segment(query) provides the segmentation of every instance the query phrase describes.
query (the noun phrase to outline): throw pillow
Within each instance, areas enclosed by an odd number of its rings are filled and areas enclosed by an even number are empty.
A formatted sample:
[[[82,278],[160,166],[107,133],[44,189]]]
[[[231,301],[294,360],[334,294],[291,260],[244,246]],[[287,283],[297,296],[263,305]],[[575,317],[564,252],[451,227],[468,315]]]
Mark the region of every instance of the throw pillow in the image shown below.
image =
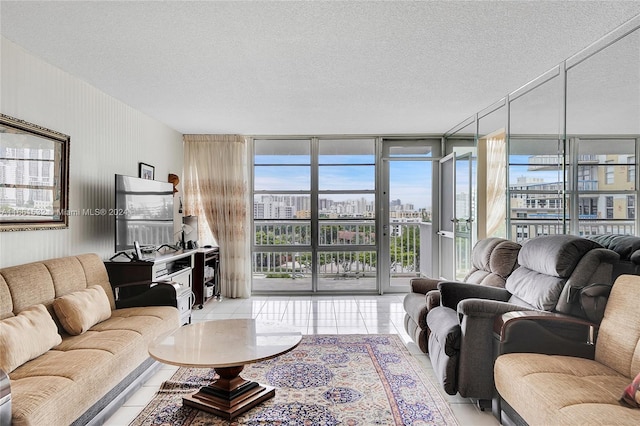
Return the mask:
[[[640,372],[630,384],[626,387],[620,400],[623,404],[633,408],[640,408]]]
[[[45,353],[50,349],[61,343],[62,339],[58,332],[57,326],[44,305],[40,304],[25,309],[15,316],[0,321],[0,368],[8,374],[21,365]]]
[[[66,332],[72,335],[79,335],[85,332],[94,325],[111,317],[111,310],[108,298],[103,288],[98,285],[94,285],[83,290],[77,291],[55,299],[53,303],[53,307],[56,314]]]

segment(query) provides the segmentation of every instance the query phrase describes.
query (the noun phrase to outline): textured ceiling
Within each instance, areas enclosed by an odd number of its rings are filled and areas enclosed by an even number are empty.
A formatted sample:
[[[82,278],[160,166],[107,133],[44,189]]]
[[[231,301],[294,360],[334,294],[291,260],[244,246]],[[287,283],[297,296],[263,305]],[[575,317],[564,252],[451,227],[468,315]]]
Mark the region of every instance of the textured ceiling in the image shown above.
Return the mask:
[[[564,60],[640,12],[640,1],[417,1],[358,2],[172,1],[0,1],[0,30],[3,36],[48,62],[76,76],[112,96],[183,133],[300,134],[386,134],[441,133]]]

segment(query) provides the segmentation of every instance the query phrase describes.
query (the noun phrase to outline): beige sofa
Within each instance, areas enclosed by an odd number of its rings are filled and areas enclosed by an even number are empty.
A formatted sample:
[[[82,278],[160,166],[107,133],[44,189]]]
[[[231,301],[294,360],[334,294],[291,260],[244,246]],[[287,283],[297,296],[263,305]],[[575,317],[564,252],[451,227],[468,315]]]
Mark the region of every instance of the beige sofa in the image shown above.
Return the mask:
[[[149,358],[147,348],[150,341],[160,334],[179,327],[179,311],[173,306],[156,306],[116,309],[113,293],[103,261],[95,253],[55,259],[0,269],[0,368],[7,370],[10,381],[12,425],[60,425],[98,423],[111,412],[160,365]]]
[[[502,424],[557,425],[640,425],[640,390],[629,396],[636,408],[620,401],[623,394],[629,392],[628,388],[640,375],[640,275],[621,275],[614,283],[594,345],[586,342],[594,336],[579,320],[550,314],[536,318],[528,318],[525,313],[504,315],[501,319],[496,321],[496,335],[500,335],[501,345],[509,352],[519,352],[500,355],[495,362],[494,372],[497,395],[494,401],[494,414],[500,415]],[[558,331],[574,328],[582,333],[571,333],[560,337]]]

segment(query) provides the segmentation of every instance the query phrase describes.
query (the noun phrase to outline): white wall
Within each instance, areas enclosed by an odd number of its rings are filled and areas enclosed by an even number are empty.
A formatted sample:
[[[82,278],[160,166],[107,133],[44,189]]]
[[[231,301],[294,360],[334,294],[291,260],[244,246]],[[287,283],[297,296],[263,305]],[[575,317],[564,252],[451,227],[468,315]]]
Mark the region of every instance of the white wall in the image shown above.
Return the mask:
[[[114,207],[114,174],[138,176],[138,162],[144,162],[155,166],[155,179],[166,181],[170,172],[182,176],[183,158],[182,137],[180,133],[109,96],[81,80],[42,61],[7,39],[0,36],[0,112],[5,114],[70,136],[70,162],[69,209],[74,210]],[[57,230],[0,232],[0,267],[80,253],[95,252],[107,260],[114,252],[114,218],[110,216],[69,216],[69,229]]]

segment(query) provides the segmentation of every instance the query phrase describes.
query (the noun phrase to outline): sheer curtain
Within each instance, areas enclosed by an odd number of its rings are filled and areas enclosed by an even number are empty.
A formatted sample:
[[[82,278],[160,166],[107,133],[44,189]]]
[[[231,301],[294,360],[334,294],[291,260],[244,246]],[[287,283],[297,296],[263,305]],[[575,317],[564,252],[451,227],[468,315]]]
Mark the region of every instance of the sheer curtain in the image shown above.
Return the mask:
[[[506,203],[506,167],[505,163],[506,149],[505,137],[498,137],[486,139],[487,153],[487,190],[486,195],[487,199],[486,206],[487,213],[486,220],[486,233],[487,237],[505,237],[506,233],[505,222],[506,224],[506,213],[505,209]]]
[[[251,268],[249,220],[247,208],[249,204],[249,194],[247,170],[247,144],[244,137],[237,135],[184,135],[184,170],[185,214],[198,216],[201,241],[215,240],[220,248],[220,268],[221,292],[223,296],[234,298],[245,298],[250,296],[250,275]]]

